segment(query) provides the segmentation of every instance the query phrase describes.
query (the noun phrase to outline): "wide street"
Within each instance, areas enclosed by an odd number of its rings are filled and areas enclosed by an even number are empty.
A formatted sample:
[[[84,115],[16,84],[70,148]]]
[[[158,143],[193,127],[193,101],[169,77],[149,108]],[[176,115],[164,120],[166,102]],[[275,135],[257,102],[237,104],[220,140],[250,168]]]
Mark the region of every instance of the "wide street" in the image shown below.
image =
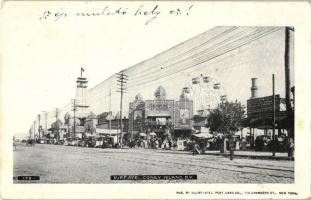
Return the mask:
[[[232,161],[226,157],[211,155],[199,155],[193,156],[190,152],[144,149],[111,149],[87,148],[57,145],[37,144],[33,147],[26,147],[24,143],[19,143],[15,152],[14,150],[14,176],[40,176],[40,181],[19,181],[15,180],[14,183],[294,183],[294,162],[292,161],[250,159],[236,158]],[[193,174],[197,174],[197,180],[148,180],[122,181],[110,180],[110,175],[175,175],[182,174],[186,175]]]

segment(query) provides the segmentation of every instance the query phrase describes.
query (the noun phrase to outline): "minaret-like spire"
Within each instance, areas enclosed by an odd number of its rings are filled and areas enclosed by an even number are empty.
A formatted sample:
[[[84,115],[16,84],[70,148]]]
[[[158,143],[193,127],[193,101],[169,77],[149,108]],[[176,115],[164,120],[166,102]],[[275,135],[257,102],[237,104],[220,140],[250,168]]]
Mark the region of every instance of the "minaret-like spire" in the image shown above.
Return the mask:
[[[78,118],[82,118],[87,117],[88,114],[87,109],[90,106],[88,106],[86,101],[87,97],[87,85],[88,81],[86,77],[83,77],[83,72],[85,71],[83,67],[81,67],[80,70],[80,77],[78,77],[76,82],[77,84],[76,93],[76,97],[75,99],[76,103],[75,105],[77,113],[76,114]]]

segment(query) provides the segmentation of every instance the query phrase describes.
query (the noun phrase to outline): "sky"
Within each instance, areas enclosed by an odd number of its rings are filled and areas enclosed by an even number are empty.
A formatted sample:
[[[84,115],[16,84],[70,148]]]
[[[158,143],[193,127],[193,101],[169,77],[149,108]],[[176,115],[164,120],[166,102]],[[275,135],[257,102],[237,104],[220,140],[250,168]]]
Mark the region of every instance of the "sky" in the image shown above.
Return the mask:
[[[3,18],[1,41],[3,45],[1,76],[1,90],[2,112],[6,114],[3,122],[6,131],[16,134],[27,134],[30,127],[36,116],[44,111],[51,111],[64,106],[75,96],[76,77],[79,76],[81,67],[85,68],[85,75],[89,81],[88,87],[92,88],[111,76],[115,73],[141,62],[188,39],[204,32],[219,24],[227,24],[229,19],[236,23],[235,18],[227,19],[219,19],[207,18],[213,15],[216,10],[210,9],[210,13],[204,12],[204,4],[172,2],[155,3],[151,2],[137,2],[133,3],[117,2],[76,3],[74,7],[62,4],[35,2],[30,6],[25,3],[18,3],[10,2],[5,4],[6,8],[2,14]],[[82,17],[72,16],[76,13],[100,13],[104,16],[90,17]],[[119,15],[107,16],[107,10],[114,12],[119,9],[128,11],[125,16]],[[256,14],[249,15],[249,24],[251,25]],[[149,92],[152,97],[154,88]],[[66,15],[66,17],[54,17]],[[48,17],[45,13],[50,13]]]

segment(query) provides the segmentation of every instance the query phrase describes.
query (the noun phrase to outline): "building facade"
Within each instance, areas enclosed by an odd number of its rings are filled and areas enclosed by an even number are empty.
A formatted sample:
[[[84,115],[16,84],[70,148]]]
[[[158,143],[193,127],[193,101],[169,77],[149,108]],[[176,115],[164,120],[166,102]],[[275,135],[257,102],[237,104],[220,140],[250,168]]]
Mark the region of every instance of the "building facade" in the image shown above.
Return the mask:
[[[152,132],[157,134],[157,136],[161,138],[170,137],[173,139],[177,139],[179,137],[190,137],[192,128],[193,106],[193,102],[190,100],[185,98],[178,101],[173,100],[175,99],[166,99],[166,91],[161,85],[154,91],[154,100],[143,100],[140,94],[136,95],[135,100],[129,104],[129,132],[133,136],[142,132],[148,135]]]

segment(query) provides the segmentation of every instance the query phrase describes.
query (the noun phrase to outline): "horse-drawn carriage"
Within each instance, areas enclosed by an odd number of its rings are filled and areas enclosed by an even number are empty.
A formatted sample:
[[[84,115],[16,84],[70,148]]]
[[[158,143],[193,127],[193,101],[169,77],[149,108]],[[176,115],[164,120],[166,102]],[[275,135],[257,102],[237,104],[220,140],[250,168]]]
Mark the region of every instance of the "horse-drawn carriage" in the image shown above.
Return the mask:
[[[26,142],[26,146],[34,146],[35,144],[35,140],[33,139],[28,139]]]

